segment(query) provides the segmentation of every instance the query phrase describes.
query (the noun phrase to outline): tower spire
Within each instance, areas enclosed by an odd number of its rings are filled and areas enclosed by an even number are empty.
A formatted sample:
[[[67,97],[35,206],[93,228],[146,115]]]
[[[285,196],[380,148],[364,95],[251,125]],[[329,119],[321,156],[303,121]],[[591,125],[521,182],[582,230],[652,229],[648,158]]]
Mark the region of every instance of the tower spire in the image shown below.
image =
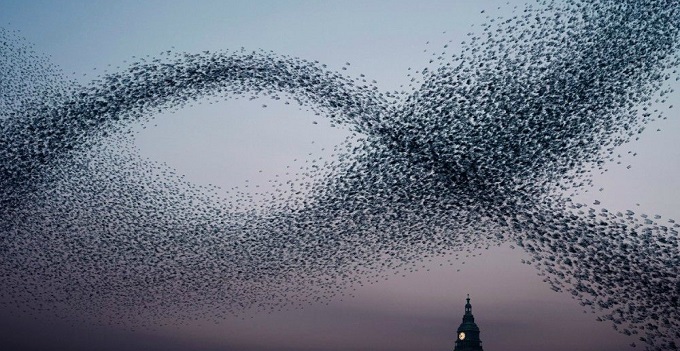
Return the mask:
[[[470,297],[468,293],[467,296],[465,308],[465,314],[471,314],[471,310]]]
[[[482,343],[479,336],[480,332],[478,327],[475,322],[471,310],[470,297],[468,293],[467,295],[465,307],[465,312],[462,323],[460,325],[457,331],[458,335],[454,351],[483,351],[481,344]]]

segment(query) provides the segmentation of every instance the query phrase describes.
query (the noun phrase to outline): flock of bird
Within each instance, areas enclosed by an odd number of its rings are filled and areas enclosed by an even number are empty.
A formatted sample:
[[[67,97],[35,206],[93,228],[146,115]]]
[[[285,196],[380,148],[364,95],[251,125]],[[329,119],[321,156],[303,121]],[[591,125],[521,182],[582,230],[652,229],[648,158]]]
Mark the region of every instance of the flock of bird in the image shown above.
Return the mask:
[[[205,52],[196,54],[167,52],[154,58],[140,59],[121,72],[103,75],[85,86],[70,81],[14,32],[0,28],[0,292],[5,302],[27,307],[25,313],[75,313],[113,323],[134,323],[161,316],[180,319],[200,315],[216,318],[256,310],[273,310],[339,296],[348,287],[406,272],[429,257],[482,248],[509,241],[524,249],[553,289],[569,293],[623,333],[634,336],[650,349],[679,349],[680,251],[677,222],[573,202],[570,197],[590,185],[590,177],[614,159],[616,147],[637,137],[650,121],[664,116],[652,106],[665,103],[678,62],[680,3],[674,0],[544,1],[514,9],[511,17],[490,18],[478,33],[470,33],[461,53],[437,52],[412,92],[382,92],[371,82],[330,71],[322,63],[260,51]],[[257,201],[248,193],[192,184],[168,166],[139,156],[131,128],[150,121],[156,112],[177,110],[198,100],[264,97],[308,107],[354,135],[335,149],[335,160],[308,159],[295,180],[274,180],[274,190]]]

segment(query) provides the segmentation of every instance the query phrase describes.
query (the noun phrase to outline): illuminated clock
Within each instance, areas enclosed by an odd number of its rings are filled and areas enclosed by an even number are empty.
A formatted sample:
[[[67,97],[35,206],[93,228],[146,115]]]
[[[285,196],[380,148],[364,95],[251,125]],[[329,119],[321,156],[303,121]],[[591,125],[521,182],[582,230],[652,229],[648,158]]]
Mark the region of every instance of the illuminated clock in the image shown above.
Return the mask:
[[[459,340],[464,340],[466,335],[465,334],[464,332],[460,332],[458,336],[459,338]]]

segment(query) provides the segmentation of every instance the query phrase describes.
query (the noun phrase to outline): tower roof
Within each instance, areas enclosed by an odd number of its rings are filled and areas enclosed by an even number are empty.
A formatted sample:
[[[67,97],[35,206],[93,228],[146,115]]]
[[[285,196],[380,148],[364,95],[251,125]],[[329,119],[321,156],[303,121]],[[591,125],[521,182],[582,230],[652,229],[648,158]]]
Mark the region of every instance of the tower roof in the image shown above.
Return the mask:
[[[469,293],[466,299],[465,311],[462,322],[458,329],[458,332],[465,331],[472,331],[479,332],[479,328],[474,321],[474,317],[472,314]]]

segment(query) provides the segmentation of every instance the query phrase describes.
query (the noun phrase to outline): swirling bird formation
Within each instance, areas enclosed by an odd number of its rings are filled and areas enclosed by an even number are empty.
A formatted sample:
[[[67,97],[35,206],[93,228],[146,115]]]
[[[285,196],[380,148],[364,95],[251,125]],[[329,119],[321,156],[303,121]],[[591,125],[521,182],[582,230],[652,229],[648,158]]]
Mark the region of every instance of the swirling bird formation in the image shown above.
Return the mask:
[[[15,303],[56,311],[63,307],[125,324],[148,316],[205,314],[216,318],[250,309],[270,309],[338,295],[344,286],[386,277],[427,257],[509,241],[525,249],[555,291],[567,291],[627,335],[635,334],[652,349],[678,349],[680,293],[678,223],[575,204],[566,194],[588,185],[590,175],[612,158],[614,148],[636,137],[660,112],[649,110],[655,96],[662,100],[671,92],[666,82],[674,76],[678,60],[679,2],[670,0],[590,1],[544,1],[514,11],[512,17],[490,19],[459,53],[435,55],[436,68],[422,70],[422,84],[413,93],[382,92],[364,79],[353,79],[329,70],[320,63],[266,52],[168,53],[134,63],[123,72],[105,75],[83,87],[67,80],[12,32],[2,29],[0,44],[0,280],[3,294]],[[309,159],[296,181],[278,182],[266,201],[256,202],[246,193],[190,184],[168,167],[139,157],[129,133],[131,126],[148,121],[155,112],[176,109],[197,100],[236,96],[281,98],[312,109],[356,133],[354,139],[336,147],[337,160]]]

